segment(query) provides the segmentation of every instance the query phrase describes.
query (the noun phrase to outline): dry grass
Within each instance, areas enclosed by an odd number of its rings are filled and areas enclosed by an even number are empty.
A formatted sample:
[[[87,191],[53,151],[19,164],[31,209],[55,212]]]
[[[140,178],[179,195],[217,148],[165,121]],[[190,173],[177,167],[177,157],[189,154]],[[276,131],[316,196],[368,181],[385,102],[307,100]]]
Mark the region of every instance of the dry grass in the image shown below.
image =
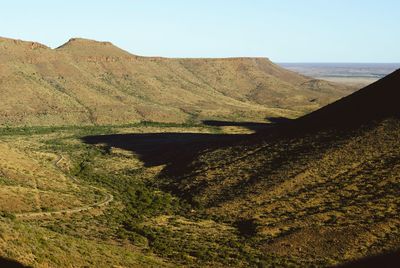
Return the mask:
[[[398,191],[399,168],[398,145],[400,124],[395,118],[348,133],[328,132],[299,136],[287,136],[269,140],[239,135],[252,132],[241,127],[223,127],[177,126],[163,127],[154,125],[91,129],[72,128],[27,135],[2,136],[1,149],[1,165],[2,177],[0,205],[4,216],[1,221],[0,251],[2,255],[36,267],[76,265],[101,266],[117,265],[126,266],[159,266],[167,264],[198,266],[288,266],[329,265],[398,248],[400,227]],[[166,163],[154,166],[148,164],[143,156],[133,150],[99,144],[95,146],[82,144],[80,136],[105,132],[163,134],[173,133],[190,134],[234,133],[246,139],[234,145],[202,153],[182,179],[178,176],[169,177],[177,191],[200,206],[193,207],[174,197],[157,209],[147,207],[152,198],[158,199],[167,194],[162,190],[147,186],[165,182]],[[105,209],[95,209],[75,214],[25,221],[11,219],[9,212],[38,210],[39,199],[41,209],[53,210],[86,204],[102,197],[88,185],[96,185],[114,194],[116,199]],[[59,168],[53,165],[59,154],[64,155]],[[149,194],[142,199],[131,200],[139,192]],[[71,180],[65,173],[77,174],[78,182]],[[125,191],[132,188],[134,195],[128,198]],[[76,168],[83,165],[85,169],[77,173]],[[186,147],[193,148],[189,142]]]
[[[140,239],[141,243],[121,238],[120,234],[124,218],[120,218],[127,205],[124,195],[102,183],[102,176],[97,183],[90,181],[86,182],[79,177],[71,179],[69,175],[83,162],[90,161],[90,169],[92,173],[111,177],[110,183],[117,185],[125,180],[134,187],[153,180],[163,167],[145,167],[134,153],[114,147],[104,153],[102,146],[95,148],[87,148],[78,138],[91,129],[86,130],[66,128],[55,132],[50,129],[40,134],[4,135],[0,145],[0,168],[1,172],[0,197],[0,209],[2,213],[0,219],[0,255],[36,267],[80,267],[84,266],[99,267],[156,267],[171,266],[167,263],[198,265],[200,256],[193,256],[201,244],[201,250],[206,252],[211,248],[228,249],[226,245],[219,245],[218,239],[237,240],[234,227],[209,220],[199,220],[188,217],[163,212],[154,217],[143,215],[142,228],[146,231],[159,232],[159,241],[155,246],[145,235]],[[14,218],[15,213],[44,212],[78,207],[93,203],[102,197],[102,193],[94,191],[90,185],[95,185],[115,194],[115,200],[106,207],[78,213],[38,217]],[[185,132],[213,133],[214,128],[206,127],[139,127],[115,127],[113,131],[122,133],[131,132],[144,133]],[[174,255],[181,255],[176,250],[188,237],[192,238],[186,251],[178,258]],[[167,242],[175,250],[167,254],[161,246]],[[221,255],[212,258],[210,264],[221,265]],[[162,194],[159,190],[152,190],[155,196]]]
[[[13,140],[2,140],[0,147],[0,159],[1,189],[2,197],[0,201],[0,210],[6,212],[14,213],[42,211],[53,211],[71,208],[87,203],[93,202],[98,198],[91,188],[85,187],[78,185],[54,166],[55,158],[54,154],[43,153],[37,152],[38,148],[32,146],[37,137],[25,142],[19,139]]]
[[[266,59],[259,58],[207,59],[175,59],[139,57],[128,53],[108,43],[79,39],[75,39],[55,50],[28,42],[0,38],[0,59],[2,63],[0,74],[0,92],[2,96],[0,103],[0,124],[5,125],[18,126],[96,124],[123,124],[141,121],[172,122],[185,122],[212,119],[264,121],[266,117],[287,117],[292,118],[318,108],[351,92],[351,88],[326,82],[318,82],[283,69]]]
[[[203,154],[192,166],[191,173],[186,173],[178,185],[179,190],[198,204],[206,208],[207,213],[227,221],[253,221],[255,230],[254,238],[260,241],[262,250],[267,253],[272,253],[288,257],[295,257],[312,262],[331,264],[399,248],[400,219],[399,180],[400,169],[399,142],[400,125],[397,119],[391,119],[375,125],[344,133],[335,131],[289,138],[284,138],[245,143]]]

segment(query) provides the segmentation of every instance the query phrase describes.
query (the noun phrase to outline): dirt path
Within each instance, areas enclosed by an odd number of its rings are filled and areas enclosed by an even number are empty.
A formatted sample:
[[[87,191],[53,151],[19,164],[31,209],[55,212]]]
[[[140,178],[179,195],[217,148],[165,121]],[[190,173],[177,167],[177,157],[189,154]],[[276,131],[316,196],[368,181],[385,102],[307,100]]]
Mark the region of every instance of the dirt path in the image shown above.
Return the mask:
[[[30,212],[18,213],[14,215],[19,219],[30,219],[50,217],[60,216],[61,215],[77,213],[91,210],[97,208],[101,208],[106,206],[113,201],[114,197],[113,195],[109,193],[105,190],[94,186],[88,186],[92,188],[105,194],[102,200],[95,203],[84,206],[68,209],[59,210],[55,211],[47,212]],[[62,160],[64,156],[60,155],[54,163],[54,166],[58,169],[62,171],[59,165]],[[74,181],[76,183],[80,183],[77,179],[71,176],[67,175],[67,177]]]

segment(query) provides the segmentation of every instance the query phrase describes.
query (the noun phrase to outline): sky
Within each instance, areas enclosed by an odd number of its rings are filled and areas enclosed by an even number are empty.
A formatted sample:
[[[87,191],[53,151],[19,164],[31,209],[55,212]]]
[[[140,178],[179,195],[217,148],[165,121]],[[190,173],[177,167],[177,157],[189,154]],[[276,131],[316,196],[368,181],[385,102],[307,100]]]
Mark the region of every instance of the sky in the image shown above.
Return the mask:
[[[276,62],[400,62],[400,0],[395,0],[63,0],[1,0],[0,36],[39,42],[54,48],[60,46],[73,36],[112,42],[116,45],[134,54],[146,56],[185,57],[267,57]]]

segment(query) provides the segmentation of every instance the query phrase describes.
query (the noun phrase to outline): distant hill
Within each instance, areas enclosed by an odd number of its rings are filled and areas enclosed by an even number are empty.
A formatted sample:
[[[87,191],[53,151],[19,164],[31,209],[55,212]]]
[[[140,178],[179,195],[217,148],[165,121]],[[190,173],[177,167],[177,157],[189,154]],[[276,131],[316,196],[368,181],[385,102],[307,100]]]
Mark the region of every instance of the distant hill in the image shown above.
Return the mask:
[[[172,59],[156,57],[142,57],[130,54],[108,42],[100,42],[78,38],[74,38],[58,48],[52,49],[42,44],[4,38],[0,39],[0,125],[59,125],[82,124],[118,124],[142,121],[175,122],[184,122],[205,119],[220,119],[238,121],[248,120],[263,121],[268,117],[284,117],[293,118],[318,108],[350,93],[352,88],[309,78],[281,68],[265,58],[188,59]]]

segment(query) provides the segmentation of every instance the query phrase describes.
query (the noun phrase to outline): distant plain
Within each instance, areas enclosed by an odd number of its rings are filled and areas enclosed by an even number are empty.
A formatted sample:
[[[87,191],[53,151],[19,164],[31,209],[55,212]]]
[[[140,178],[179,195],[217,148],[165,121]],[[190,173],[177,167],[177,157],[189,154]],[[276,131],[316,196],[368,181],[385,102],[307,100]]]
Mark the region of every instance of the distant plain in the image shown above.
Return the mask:
[[[283,67],[292,71],[308,76],[332,82],[346,84],[352,86],[363,87],[376,81],[399,68],[400,68],[400,63],[278,63]]]

